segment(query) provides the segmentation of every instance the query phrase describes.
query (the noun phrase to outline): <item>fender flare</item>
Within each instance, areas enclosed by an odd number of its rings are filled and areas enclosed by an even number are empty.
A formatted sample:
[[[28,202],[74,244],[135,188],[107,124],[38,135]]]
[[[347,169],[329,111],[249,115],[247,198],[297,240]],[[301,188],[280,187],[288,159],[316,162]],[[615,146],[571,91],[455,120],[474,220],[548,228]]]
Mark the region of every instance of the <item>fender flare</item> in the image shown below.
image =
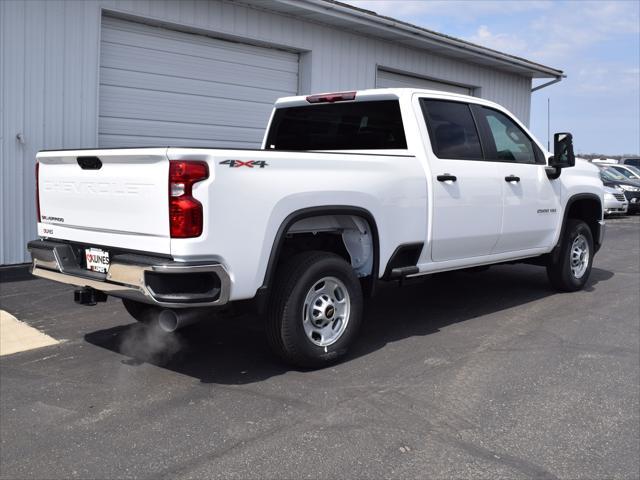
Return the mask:
[[[372,274],[365,286],[365,293],[372,297],[379,275],[379,257],[380,253],[378,229],[374,217],[369,211],[364,208],[346,205],[329,205],[325,206],[309,207],[297,210],[291,213],[283,220],[276,233],[270,253],[265,274],[262,285],[257,291],[256,296],[259,300],[259,305],[263,307],[270,287],[273,283],[282,248],[285,240],[286,233],[295,222],[307,218],[325,215],[349,215],[363,218],[370,226],[373,245],[373,253],[374,257],[373,261]]]

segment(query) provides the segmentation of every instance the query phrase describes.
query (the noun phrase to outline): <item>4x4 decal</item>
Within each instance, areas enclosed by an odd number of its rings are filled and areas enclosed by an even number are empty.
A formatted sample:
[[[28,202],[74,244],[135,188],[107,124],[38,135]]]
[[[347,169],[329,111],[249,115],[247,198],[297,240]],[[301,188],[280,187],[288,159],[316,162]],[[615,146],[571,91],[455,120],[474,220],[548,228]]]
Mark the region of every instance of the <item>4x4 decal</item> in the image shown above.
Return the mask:
[[[252,168],[256,167],[263,168],[269,165],[264,161],[257,161],[251,160],[247,161],[235,160],[226,160],[220,162],[220,165],[229,165],[230,168],[247,167]]]

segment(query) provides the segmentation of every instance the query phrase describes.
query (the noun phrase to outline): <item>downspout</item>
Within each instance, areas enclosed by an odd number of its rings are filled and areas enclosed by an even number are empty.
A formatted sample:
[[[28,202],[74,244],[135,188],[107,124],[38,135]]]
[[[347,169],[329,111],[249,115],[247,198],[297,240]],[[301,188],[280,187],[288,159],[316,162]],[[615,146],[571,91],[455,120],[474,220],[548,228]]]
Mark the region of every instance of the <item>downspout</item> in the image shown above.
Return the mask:
[[[559,82],[564,78],[566,78],[566,75],[560,75],[562,76],[558,76],[554,79],[546,83],[537,86],[531,89],[532,93],[538,90],[542,89],[551,85]]]

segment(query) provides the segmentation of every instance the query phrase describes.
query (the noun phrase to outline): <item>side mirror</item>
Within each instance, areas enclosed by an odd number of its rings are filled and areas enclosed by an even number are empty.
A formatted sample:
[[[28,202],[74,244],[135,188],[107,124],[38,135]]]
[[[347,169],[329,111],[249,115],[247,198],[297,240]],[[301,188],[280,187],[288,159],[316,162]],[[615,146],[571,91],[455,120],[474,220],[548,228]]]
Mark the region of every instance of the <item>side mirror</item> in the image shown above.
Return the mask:
[[[575,157],[573,149],[572,134],[570,133],[554,133],[554,156],[549,161],[549,166],[560,169],[564,168],[573,167],[575,164]]]

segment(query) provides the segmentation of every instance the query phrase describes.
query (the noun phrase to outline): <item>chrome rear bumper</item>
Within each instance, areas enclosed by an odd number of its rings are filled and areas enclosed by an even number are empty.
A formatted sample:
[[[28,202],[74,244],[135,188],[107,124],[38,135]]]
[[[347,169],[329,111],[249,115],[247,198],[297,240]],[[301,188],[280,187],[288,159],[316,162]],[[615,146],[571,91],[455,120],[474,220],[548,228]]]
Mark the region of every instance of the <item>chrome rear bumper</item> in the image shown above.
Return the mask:
[[[179,262],[151,256],[124,253],[112,257],[107,275],[82,268],[77,252],[78,248],[68,243],[37,240],[28,243],[28,249],[32,257],[32,274],[39,277],[80,287],[90,287],[116,297],[124,298],[169,308],[180,308],[225,305],[229,300],[230,288],[231,284],[229,274],[221,264],[199,262],[193,263]]]

